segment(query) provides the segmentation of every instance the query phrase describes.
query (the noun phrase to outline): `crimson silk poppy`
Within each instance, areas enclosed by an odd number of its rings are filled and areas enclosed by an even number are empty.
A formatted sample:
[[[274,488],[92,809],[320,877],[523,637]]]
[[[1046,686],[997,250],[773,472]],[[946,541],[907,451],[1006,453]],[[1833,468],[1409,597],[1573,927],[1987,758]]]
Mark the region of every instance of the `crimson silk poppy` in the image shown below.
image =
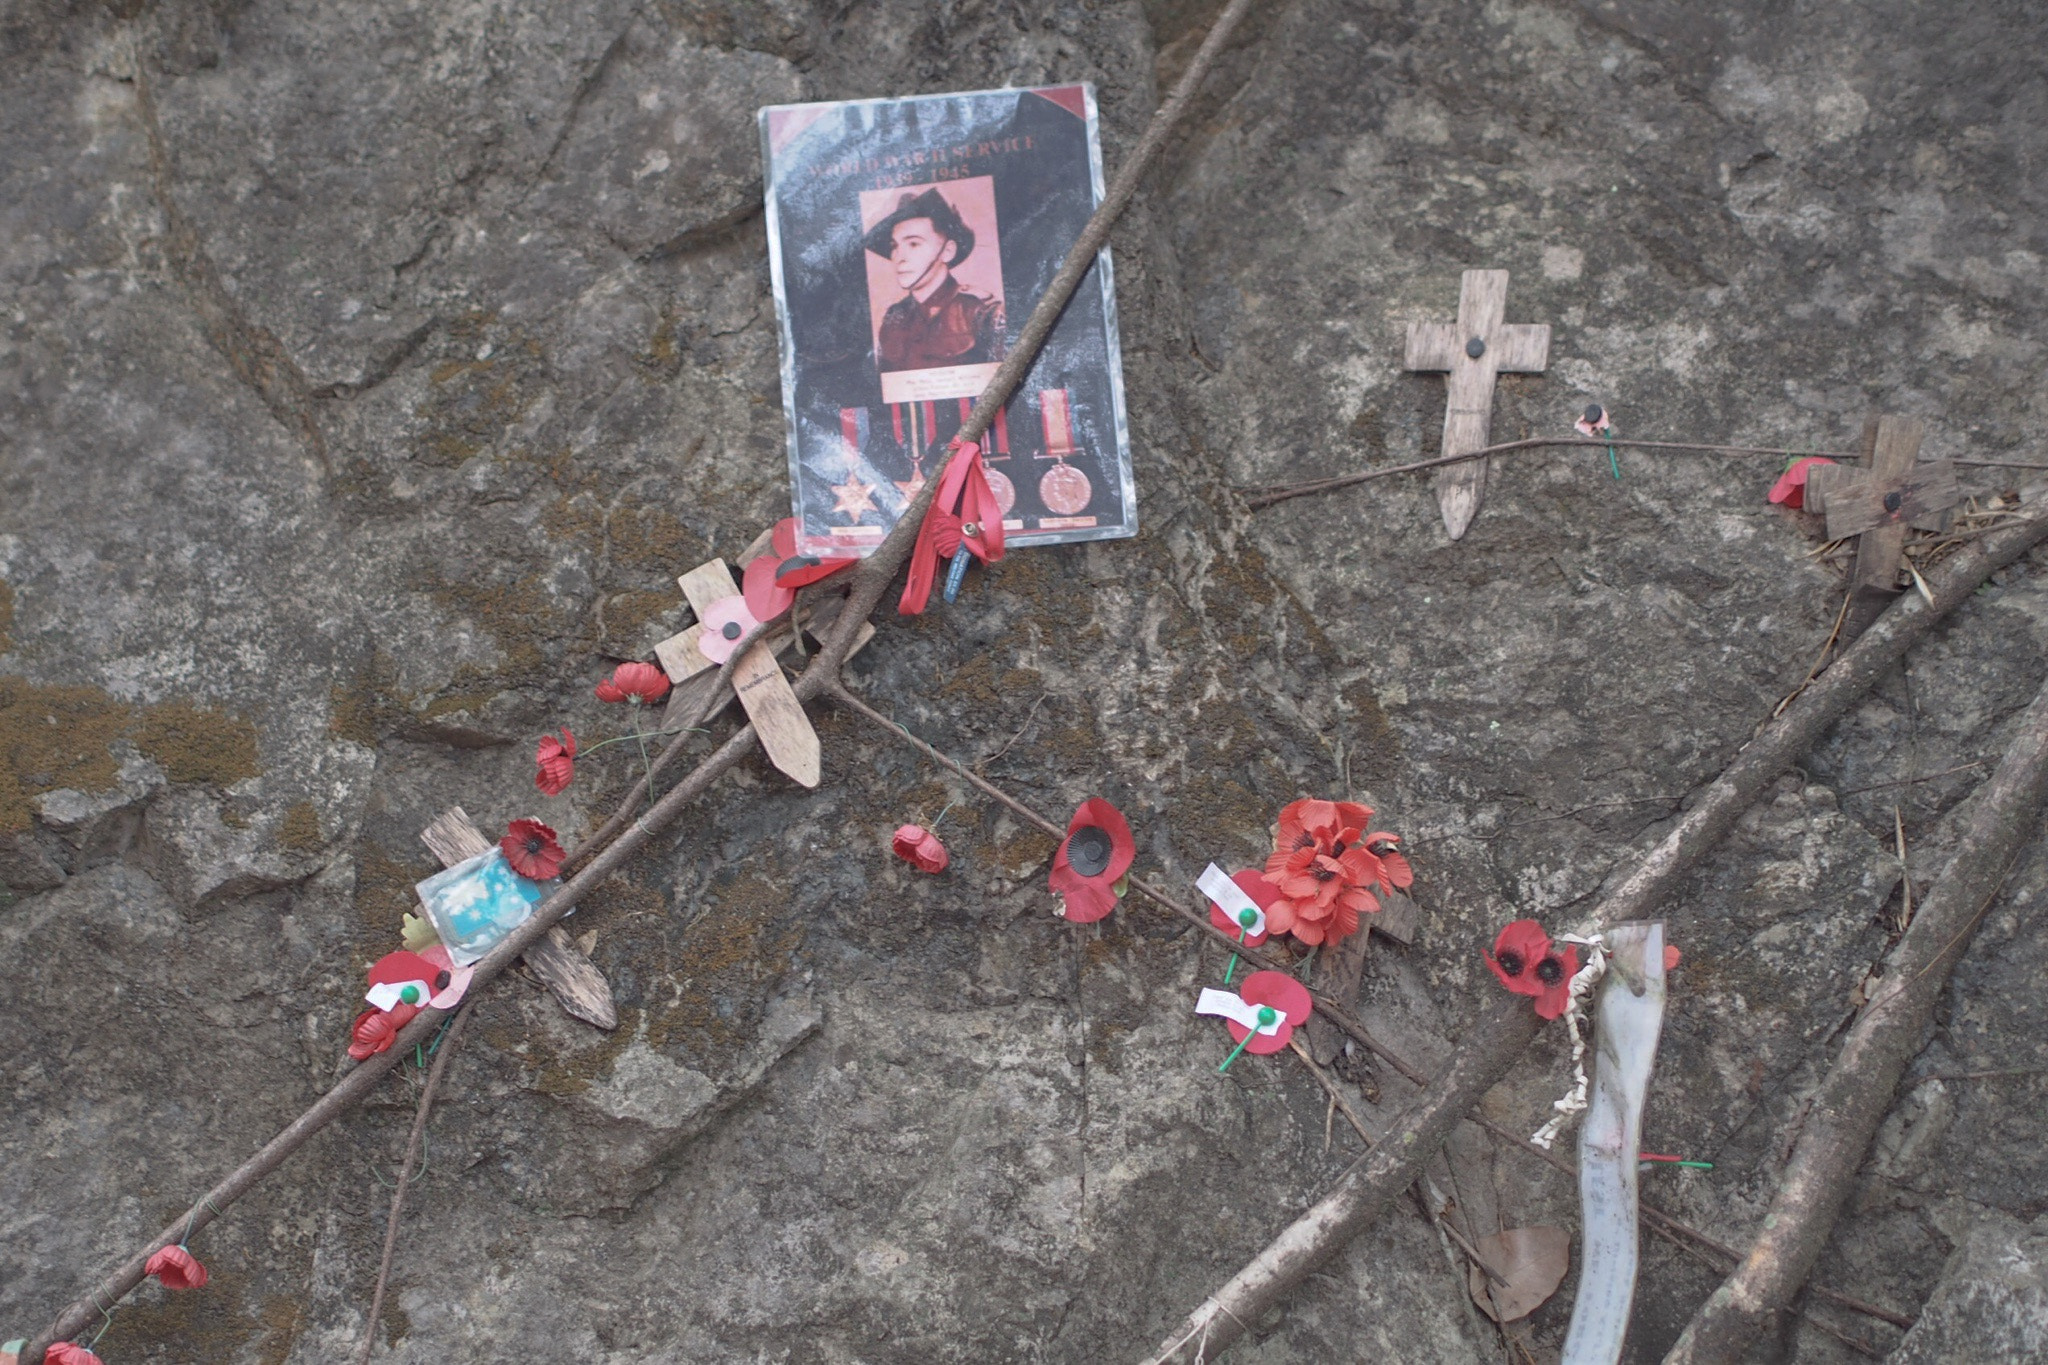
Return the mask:
[[[1067,834],[1056,853],[1047,886],[1063,899],[1062,916],[1075,923],[1093,923],[1106,917],[1114,910],[1118,898],[1115,885],[1130,868],[1136,850],[1128,823],[1117,808],[1102,798],[1091,798],[1082,803],[1070,821]]]
[[[897,829],[892,838],[892,849],[895,854],[924,872],[934,873],[943,872],[950,863],[950,855],[942,841],[933,833],[918,824],[904,824]]]
[[[534,881],[548,881],[558,874],[565,856],[553,829],[537,819],[525,818],[511,822],[499,846],[512,869],[521,876]]]
[[[190,1290],[204,1287],[208,1280],[208,1273],[204,1266],[182,1246],[173,1245],[164,1247],[153,1253],[146,1263],[145,1275],[156,1277],[166,1288],[174,1290]]]
[[[1577,948],[1571,945],[1554,945],[1536,919],[1519,919],[1508,924],[1498,934],[1492,953],[1481,953],[1493,972],[1510,991],[1536,999],[1536,1013],[1545,1020],[1559,1018],[1569,1005],[1569,984],[1579,967]]]
[[[570,730],[564,727],[559,738],[551,734],[543,736],[538,745],[536,757],[538,768],[535,779],[535,786],[548,796],[559,795],[570,783],[573,777],[574,761],[577,750],[576,740]]]
[[[1369,887],[1377,885],[1382,892],[1412,884],[1412,872],[1405,858],[1394,853],[1392,864],[1374,848],[1390,850],[1400,837],[1383,832],[1367,833],[1373,811],[1357,803],[1306,799],[1289,804],[1281,813],[1274,851],[1265,863],[1265,876],[1279,888],[1280,900],[1266,912],[1272,932],[1289,933],[1306,944],[1336,943],[1358,930],[1361,914],[1377,912],[1380,903]]]
[[[659,667],[641,662],[628,662],[618,666],[608,680],[597,685],[595,695],[598,700],[608,703],[631,701],[650,704],[661,700],[670,691],[670,681]]]
[[[1775,504],[1782,504],[1792,509],[1803,510],[1805,490],[1812,470],[1815,466],[1834,464],[1832,460],[1822,457],[1803,457],[1792,462],[1775,482],[1768,495],[1768,502]]]

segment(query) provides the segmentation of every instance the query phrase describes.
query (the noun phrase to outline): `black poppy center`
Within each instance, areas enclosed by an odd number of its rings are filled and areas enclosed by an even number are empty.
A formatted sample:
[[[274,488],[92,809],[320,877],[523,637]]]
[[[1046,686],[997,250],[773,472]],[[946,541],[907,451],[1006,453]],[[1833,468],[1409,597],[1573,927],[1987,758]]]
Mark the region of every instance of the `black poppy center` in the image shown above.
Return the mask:
[[[1582,418],[1590,425],[1596,425],[1600,423],[1605,415],[1601,406],[1597,404],[1587,405]]]
[[[437,973],[434,984],[434,988],[437,993],[446,989],[450,983],[452,978],[448,971],[444,970]]]
[[[728,622],[721,628],[722,637],[729,640],[737,640],[742,634],[742,627],[736,622]]]
[[[817,557],[805,556],[797,556],[784,561],[777,569],[775,576],[779,579],[785,576],[817,567],[821,561]]]
[[[1564,973],[1562,962],[1555,957],[1546,957],[1535,967],[1535,973],[1539,980],[1547,986],[1554,985],[1563,979]]]
[[[1086,826],[1072,834],[1068,846],[1068,860],[1071,867],[1083,877],[1094,877],[1103,874],[1109,865],[1112,853],[1112,842],[1107,832],[1100,827]]]
[[[544,848],[544,842],[539,836],[529,835],[524,842],[524,850],[530,856],[538,855]]]
[[[1520,977],[1526,965],[1524,958],[1518,953],[1511,950],[1503,950],[1497,956],[1497,961],[1504,972],[1511,977]]]

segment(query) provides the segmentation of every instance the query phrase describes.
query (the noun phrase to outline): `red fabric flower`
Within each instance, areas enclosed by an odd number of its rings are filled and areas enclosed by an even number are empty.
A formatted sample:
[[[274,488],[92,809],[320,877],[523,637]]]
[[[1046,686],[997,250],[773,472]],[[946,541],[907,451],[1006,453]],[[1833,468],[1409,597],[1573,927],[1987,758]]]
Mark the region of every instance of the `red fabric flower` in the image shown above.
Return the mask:
[[[204,1266],[182,1246],[172,1245],[159,1249],[146,1262],[145,1275],[156,1277],[169,1290],[184,1290],[202,1288],[208,1282],[208,1273]]]
[[[1062,898],[1062,916],[1075,923],[1089,923],[1101,920],[1114,910],[1118,897],[1115,884],[1125,875],[1134,859],[1135,847],[1127,821],[1112,804],[1100,798],[1090,798],[1078,808],[1056,853],[1047,886]]]
[[[565,727],[562,731],[559,739],[553,735],[545,735],[539,742],[537,753],[538,770],[535,779],[535,786],[545,794],[551,796],[560,794],[571,782],[573,775],[573,761],[578,748],[572,732]]]
[[[1273,932],[1289,933],[1306,944],[1335,943],[1357,931],[1361,914],[1377,912],[1380,902],[1368,887],[1376,885],[1383,891],[1413,883],[1406,858],[1394,853],[1392,867],[1374,848],[1390,849],[1399,836],[1367,832],[1373,811],[1356,803],[1306,799],[1292,803],[1282,811],[1274,851],[1267,860],[1265,874],[1280,890],[1280,900],[1266,912]]]
[[[1258,1055],[1272,1054],[1286,1048],[1294,1028],[1305,1022],[1312,1012],[1312,998],[1309,991],[1299,980],[1285,973],[1267,970],[1252,973],[1243,979],[1238,992],[1241,999],[1251,1006],[1270,1006],[1280,1012],[1282,1018],[1275,1033],[1253,1036],[1244,1051]],[[1234,1020],[1225,1020],[1226,1026],[1235,1042],[1243,1042],[1254,1031]]]
[[[610,679],[596,686],[595,694],[599,701],[610,703],[632,700],[640,704],[657,702],[667,695],[671,685],[665,673],[659,667],[641,662],[629,662],[617,666]]]
[[[47,1365],[105,1365],[99,1356],[88,1349],[71,1342],[57,1342],[46,1348],[44,1359]]]
[[[1231,879],[1269,917],[1280,896],[1279,890],[1257,869],[1246,868],[1232,874]],[[1211,924],[1220,931],[1232,936],[1251,946],[1258,946],[1264,943],[1271,932],[1270,917],[1267,928],[1248,936],[1243,936],[1244,926],[1233,921],[1217,903],[1209,901]]]
[[[1805,488],[1812,468],[1817,465],[1830,465],[1835,462],[1824,457],[1803,457],[1792,462],[1780,476],[1769,492],[1768,501],[1774,504],[1782,504],[1794,510],[1803,509]]]
[[[933,833],[916,824],[904,824],[896,830],[892,839],[892,849],[895,854],[924,872],[935,873],[944,871],[950,862],[949,853],[942,841]]]
[[[1535,998],[1537,1015],[1546,1020],[1558,1018],[1569,1004],[1569,983],[1580,967],[1575,945],[1555,946],[1535,919],[1523,919],[1511,922],[1499,932],[1492,952],[1481,954],[1495,974],[1510,991]]]
[[[352,1040],[348,1049],[349,1056],[360,1061],[389,1049],[399,1032],[418,1012],[417,1006],[401,1002],[388,1012],[371,1008],[358,1015],[351,1029]]]
[[[529,880],[542,881],[553,879],[558,873],[565,857],[554,830],[540,820],[526,818],[512,821],[499,846],[514,871]]]

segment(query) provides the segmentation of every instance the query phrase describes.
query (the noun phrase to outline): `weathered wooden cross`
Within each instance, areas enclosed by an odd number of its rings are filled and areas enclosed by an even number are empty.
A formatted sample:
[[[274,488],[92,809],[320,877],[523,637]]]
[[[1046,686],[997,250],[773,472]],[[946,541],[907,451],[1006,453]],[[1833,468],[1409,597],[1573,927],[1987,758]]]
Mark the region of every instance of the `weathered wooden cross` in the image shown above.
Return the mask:
[[[1495,380],[1498,373],[1537,373],[1546,370],[1550,337],[1549,325],[1507,325],[1503,321],[1509,272],[1497,270],[1468,270],[1463,273],[1457,323],[1449,324],[1410,322],[1407,336],[1405,368],[1412,371],[1449,373],[1442,453],[1449,456],[1483,448],[1489,444],[1490,411]],[[1443,522],[1452,541],[1462,537],[1477,514],[1483,499],[1488,463],[1484,458],[1441,467],[1435,481]]]
[[[559,923],[525,952],[523,960],[570,1015],[607,1031],[617,1028],[618,1018],[612,993],[604,976],[573,941]],[[474,824],[459,805],[443,813],[421,832],[421,839],[446,868],[489,851],[495,846]]]
[[[1917,463],[1926,424],[1918,418],[1883,416],[1867,425],[1864,438],[1866,468],[1817,464],[1810,469],[1804,501],[1805,510],[1826,516],[1826,534],[1831,541],[1857,536],[1857,552],[1851,576],[1851,598],[1841,637],[1845,641],[1863,633],[1898,592],[1907,529],[1942,530],[1961,497],[1954,463],[1946,461]]]

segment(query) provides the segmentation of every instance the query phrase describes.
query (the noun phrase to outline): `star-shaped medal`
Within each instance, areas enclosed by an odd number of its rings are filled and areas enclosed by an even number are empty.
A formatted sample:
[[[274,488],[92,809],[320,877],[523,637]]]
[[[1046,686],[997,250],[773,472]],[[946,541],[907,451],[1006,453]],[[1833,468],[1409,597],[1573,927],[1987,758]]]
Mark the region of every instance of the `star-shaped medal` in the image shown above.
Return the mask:
[[[908,481],[892,481],[902,493],[906,500],[914,499],[924,485],[926,481],[921,471],[914,470],[912,479]]]
[[[864,512],[876,510],[872,501],[874,487],[861,482],[857,474],[850,472],[847,484],[832,486],[836,501],[835,512],[847,514],[853,522],[858,524]]]

